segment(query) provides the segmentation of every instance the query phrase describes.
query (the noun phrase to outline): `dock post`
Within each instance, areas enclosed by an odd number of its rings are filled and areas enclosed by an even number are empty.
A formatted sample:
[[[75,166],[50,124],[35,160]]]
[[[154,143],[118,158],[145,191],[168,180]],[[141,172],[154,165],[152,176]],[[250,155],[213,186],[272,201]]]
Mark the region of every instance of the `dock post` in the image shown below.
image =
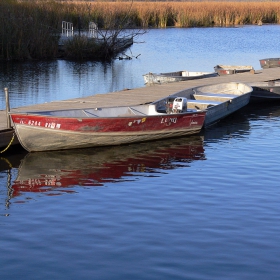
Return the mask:
[[[10,129],[11,127],[11,122],[9,114],[10,110],[9,96],[8,92],[8,88],[4,88],[5,93],[6,105],[6,110],[7,124],[7,128]]]

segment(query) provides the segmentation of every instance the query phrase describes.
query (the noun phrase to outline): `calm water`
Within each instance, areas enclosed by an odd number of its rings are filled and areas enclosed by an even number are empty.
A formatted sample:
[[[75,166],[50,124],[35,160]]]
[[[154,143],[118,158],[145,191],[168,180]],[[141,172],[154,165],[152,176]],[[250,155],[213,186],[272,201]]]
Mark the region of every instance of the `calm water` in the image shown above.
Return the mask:
[[[22,150],[14,154],[0,154],[0,220],[1,230],[0,279],[279,279],[280,271],[280,185],[279,180],[280,104],[252,104],[196,136],[117,147],[29,154]],[[62,61],[1,65],[0,82],[2,87],[9,87],[12,107],[77,97],[143,86],[142,74],[151,71],[157,72],[184,69],[191,71],[211,71],[216,64],[252,65],[259,70],[259,58],[278,57],[280,26],[254,26],[239,28],[174,29],[154,30],[137,39],[146,43],[134,44],[128,53],[135,57],[131,60],[118,60],[106,65],[90,62],[81,63]],[[1,105],[3,110],[4,101],[2,96]]]

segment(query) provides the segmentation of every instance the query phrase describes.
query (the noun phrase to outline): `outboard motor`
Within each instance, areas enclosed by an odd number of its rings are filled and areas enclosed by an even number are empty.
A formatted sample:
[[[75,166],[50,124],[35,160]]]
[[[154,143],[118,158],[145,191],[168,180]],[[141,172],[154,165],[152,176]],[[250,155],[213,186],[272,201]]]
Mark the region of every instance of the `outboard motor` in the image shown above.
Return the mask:
[[[187,98],[183,97],[176,97],[173,103],[172,113],[180,113],[187,110]]]
[[[166,106],[165,104],[166,108],[166,112],[167,114],[171,114],[173,111],[173,103],[176,98],[177,97],[169,97],[166,101]]]

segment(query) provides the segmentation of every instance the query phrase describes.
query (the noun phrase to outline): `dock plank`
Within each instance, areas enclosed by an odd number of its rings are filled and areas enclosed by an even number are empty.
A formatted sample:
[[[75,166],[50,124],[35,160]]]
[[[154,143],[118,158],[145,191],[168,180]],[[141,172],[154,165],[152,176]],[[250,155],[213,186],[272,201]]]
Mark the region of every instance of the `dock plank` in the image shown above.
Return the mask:
[[[229,75],[224,75],[215,77],[170,83],[158,85],[151,85],[133,89],[125,89],[121,91],[102,94],[97,94],[87,97],[58,101],[15,108],[11,108],[11,111],[35,111],[46,110],[67,109],[71,108],[75,109],[95,107],[109,107],[127,105],[127,106],[136,105],[152,102],[154,101],[179,92],[188,88],[219,83],[235,82],[250,83],[266,81],[280,79],[280,67],[278,68],[273,68],[258,70],[253,73],[248,72]],[[6,147],[13,135],[13,129],[7,130],[7,122],[5,109],[0,112],[0,147]],[[18,144],[17,139],[13,143]]]

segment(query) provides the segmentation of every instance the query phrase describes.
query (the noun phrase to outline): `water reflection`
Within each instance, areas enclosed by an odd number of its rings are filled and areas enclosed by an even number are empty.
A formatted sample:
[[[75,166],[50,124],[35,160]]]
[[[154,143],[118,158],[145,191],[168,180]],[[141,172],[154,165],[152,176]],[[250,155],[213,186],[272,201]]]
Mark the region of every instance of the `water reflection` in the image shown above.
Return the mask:
[[[106,147],[94,149],[85,149],[35,153],[29,153],[23,159],[18,170],[18,176],[12,185],[14,198],[24,192],[39,192],[49,194],[60,194],[68,190],[62,189],[73,186],[102,186],[107,182],[118,182],[128,180],[135,180],[135,174],[138,176],[159,176],[167,170],[183,167],[188,167],[193,160],[205,160],[203,144],[203,139],[198,136],[181,138],[122,146],[114,147]]]
[[[56,92],[57,79],[59,78],[58,71],[58,61],[46,61],[44,62],[32,62],[18,63],[14,62],[2,63],[0,69],[0,83],[3,87],[1,88],[8,87],[10,96],[11,107],[17,107],[25,105],[40,103],[44,102],[50,101],[55,98]],[[4,109],[4,97],[5,96],[1,95],[0,109]]]
[[[31,89],[33,94],[33,92],[38,93],[40,87],[49,86],[49,82],[52,81],[52,76],[56,76],[58,69],[58,61],[45,61],[43,62],[26,62],[22,63],[16,62],[12,62],[2,63],[0,69],[1,74],[0,77],[0,82],[7,87],[11,89],[11,92],[22,94],[26,93]]]
[[[19,145],[16,145],[11,147],[4,153],[0,154],[0,172],[5,171],[7,171],[14,168],[18,168],[18,165],[19,167],[21,161],[28,152],[25,150]]]
[[[239,138],[243,137],[246,135],[250,134],[251,128],[249,118],[243,112],[239,111],[221,120],[217,123],[213,125],[202,130],[201,133],[204,137],[204,144],[216,142],[220,142],[234,137]]]
[[[127,62],[113,61],[110,63],[106,63],[87,61],[83,62],[71,61],[57,60],[55,61],[32,62],[16,63],[4,63],[0,65],[0,84],[2,88],[7,87],[9,88],[11,108],[15,108],[21,106],[37,104],[59,100],[63,100],[80,97],[84,97],[100,93],[112,92],[128,88],[132,88],[133,82],[131,75],[125,74],[131,71],[126,67],[130,68],[132,62]],[[5,102],[4,95],[0,95],[0,110],[5,108]]]
[[[272,102],[268,100],[269,101],[264,101],[256,103],[251,103],[247,106],[242,109],[240,113],[246,118],[247,118],[251,121],[264,120],[268,118],[279,117],[280,115],[280,102],[275,100],[272,104]]]
[[[208,143],[224,141],[230,138],[236,138],[248,137],[248,136],[254,128],[256,126],[262,125],[266,126],[268,125],[267,121],[276,118],[280,118],[280,103],[271,105],[271,102],[263,102],[261,103],[251,103],[246,106],[240,110],[222,120],[216,124],[212,126],[201,131],[201,135],[203,135],[204,139],[204,145]]]
[[[19,166],[21,161],[23,158],[27,153],[23,148],[19,146],[15,146],[10,150],[3,154],[4,155],[0,154],[0,204],[4,202],[5,200],[5,208],[8,209],[10,205],[10,200],[13,196],[13,192],[12,183],[15,176],[14,174],[16,170]]]

